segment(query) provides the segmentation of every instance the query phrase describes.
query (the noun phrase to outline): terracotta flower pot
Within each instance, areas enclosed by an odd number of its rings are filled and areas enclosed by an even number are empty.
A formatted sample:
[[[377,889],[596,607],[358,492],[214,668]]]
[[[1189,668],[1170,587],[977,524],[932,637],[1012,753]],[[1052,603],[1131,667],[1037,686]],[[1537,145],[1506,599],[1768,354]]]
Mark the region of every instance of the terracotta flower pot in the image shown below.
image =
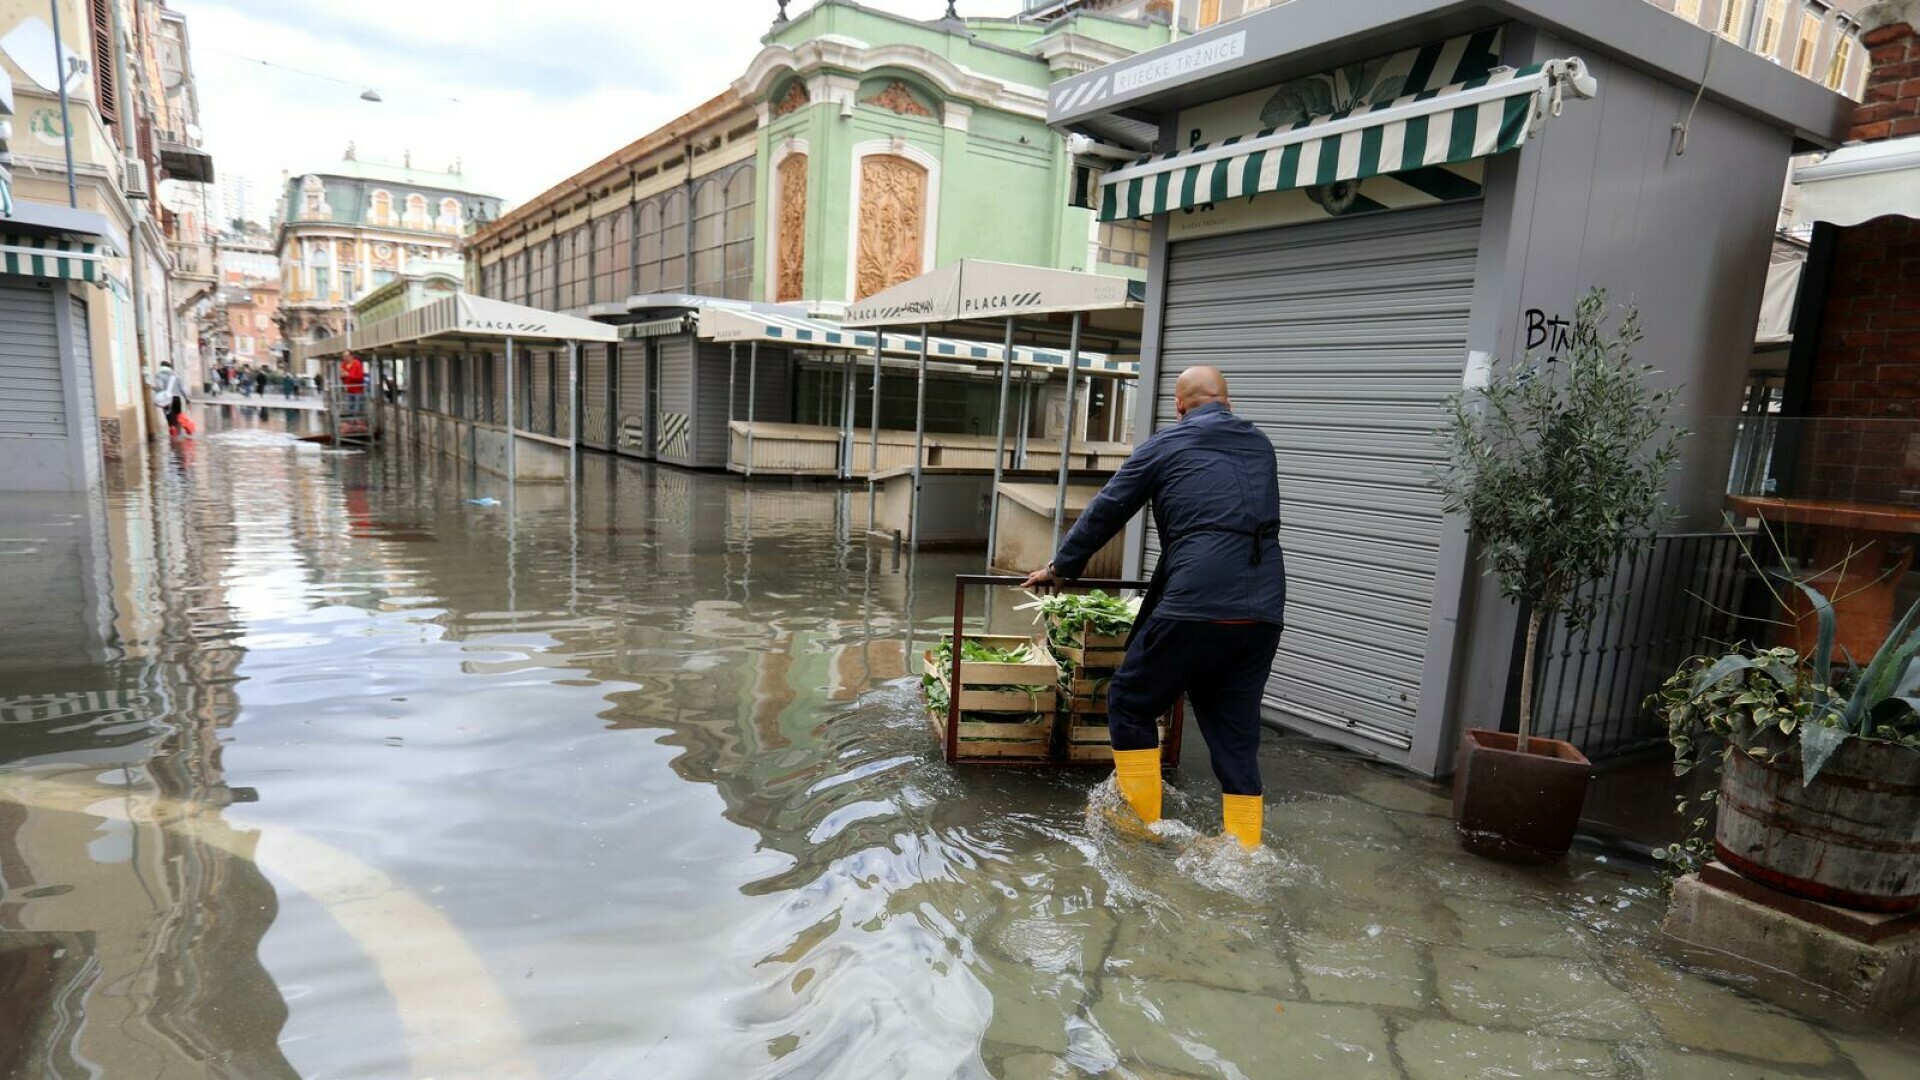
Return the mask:
[[[1453,787],[1453,815],[1463,846],[1478,854],[1515,861],[1550,862],[1562,857],[1569,848],[1579,822],[1591,769],[1588,759],[1569,742],[1532,736],[1526,754],[1517,751],[1517,735],[1481,729],[1466,729],[1462,734]]]

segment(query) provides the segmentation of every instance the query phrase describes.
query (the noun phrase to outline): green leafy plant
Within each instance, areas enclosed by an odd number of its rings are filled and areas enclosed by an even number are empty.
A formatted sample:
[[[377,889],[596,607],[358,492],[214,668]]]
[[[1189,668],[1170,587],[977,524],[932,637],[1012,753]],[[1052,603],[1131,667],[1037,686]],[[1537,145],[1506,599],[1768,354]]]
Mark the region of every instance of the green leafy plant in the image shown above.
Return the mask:
[[[953,663],[953,640],[947,635],[931,651],[932,662],[921,675],[922,686],[929,710],[945,714],[950,704],[949,688]],[[966,638],[961,641],[960,659],[963,665],[981,663],[1008,664],[1029,664],[1045,662],[1045,658],[1030,644],[1002,648]],[[1040,695],[1051,687],[1036,685],[969,684],[967,689],[1028,694],[1033,706],[1028,712],[1038,712]],[[982,713],[967,715],[985,720],[1003,721],[1007,718],[998,714]]]
[[[1652,390],[1653,367],[1633,362],[1632,351],[1642,337],[1637,312],[1629,307],[1616,330],[1607,331],[1607,293],[1595,289],[1578,302],[1570,350],[1562,360],[1505,366],[1491,373],[1484,389],[1457,394],[1451,401],[1452,422],[1438,432],[1448,455],[1435,480],[1448,512],[1466,514],[1484,565],[1498,580],[1503,597],[1522,604],[1527,620],[1520,703],[1518,748],[1524,753],[1531,732],[1535,660],[1541,628],[1556,612],[1576,629],[1592,619],[1596,601],[1579,587],[1608,574],[1620,554],[1645,545],[1671,513],[1663,499],[1666,477],[1677,460],[1684,432],[1666,424],[1677,390]]]
[[[1047,594],[1029,593],[1033,601],[1018,606],[1015,610],[1036,610],[1036,622],[1045,624],[1050,643],[1056,646],[1080,646],[1082,632],[1109,635],[1125,635],[1131,630],[1139,610],[1141,600],[1117,597],[1098,589],[1080,593],[1058,592]]]
[[[1719,756],[1739,752],[1766,763],[1797,753],[1803,787],[1812,784],[1835,752],[1850,738],[1920,750],[1920,601],[1908,609],[1864,668],[1836,667],[1834,653],[1837,619],[1831,600],[1806,582],[1788,578],[1787,583],[1807,595],[1818,623],[1814,653],[1803,657],[1792,648],[1736,649],[1718,657],[1692,657],[1648,701],[1664,721],[1675,756],[1674,775],[1684,776],[1700,764],[1703,744],[1720,746]],[[1693,872],[1709,855],[1710,845],[1705,838],[1717,793],[1709,791],[1691,800],[1701,804],[1683,840],[1657,853],[1679,873]],[[1676,810],[1686,817],[1690,800],[1682,795]]]

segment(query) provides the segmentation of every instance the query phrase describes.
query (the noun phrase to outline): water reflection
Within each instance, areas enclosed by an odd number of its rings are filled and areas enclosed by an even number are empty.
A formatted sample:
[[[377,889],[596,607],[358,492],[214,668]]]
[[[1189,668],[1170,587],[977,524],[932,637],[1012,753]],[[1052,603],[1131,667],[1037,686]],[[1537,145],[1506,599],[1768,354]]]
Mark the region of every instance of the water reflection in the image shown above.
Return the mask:
[[[1547,872],[1501,869],[1456,852],[1437,793],[1321,747],[1277,741],[1267,750],[1273,850],[1251,859],[1210,839],[1218,812],[1204,780],[1169,789],[1170,832],[1155,844],[1115,834],[1087,776],[952,770],[939,761],[920,715],[907,659],[947,622],[950,575],[974,569],[971,556],[923,556],[911,578],[890,551],[860,542],[861,502],[823,487],[753,486],[587,455],[578,487],[519,487],[410,450],[340,454],[294,440],[282,419],[238,411],[225,426],[174,448],[149,480],[82,507],[6,503],[0,566],[10,601],[0,677],[0,959],[0,1018],[32,1025],[0,1072],[248,1076],[906,1076],[1444,1076],[1525,1074],[1545,1060],[1576,1074],[1666,1076],[1674,1061],[1735,1070],[1771,1060],[1834,1073],[1920,1059],[1886,1034],[1788,1016],[1700,975],[1647,959],[1663,900],[1646,873],[1585,855]],[[14,590],[56,564],[64,586]]]

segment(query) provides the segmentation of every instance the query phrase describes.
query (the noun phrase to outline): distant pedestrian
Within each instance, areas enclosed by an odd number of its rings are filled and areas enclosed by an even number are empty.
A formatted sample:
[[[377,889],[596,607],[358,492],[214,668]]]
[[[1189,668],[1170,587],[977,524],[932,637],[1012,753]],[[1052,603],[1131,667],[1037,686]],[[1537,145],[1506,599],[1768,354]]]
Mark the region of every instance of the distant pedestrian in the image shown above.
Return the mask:
[[[282,374],[281,385],[284,398],[290,400],[295,399],[297,388],[297,382],[295,377],[290,371]]]
[[[251,369],[247,364],[239,367],[237,374],[237,380],[242,397],[250,397],[253,383]]]
[[[264,365],[256,370],[254,380],[254,388],[256,393],[263,397],[266,392],[268,376]]]
[[[180,417],[187,399],[187,390],[184,382],[167,361],[162,361],[157,372],[151,377],[150,382],[155,406],[163,412],[171,437],[178,437],[180,433]]]

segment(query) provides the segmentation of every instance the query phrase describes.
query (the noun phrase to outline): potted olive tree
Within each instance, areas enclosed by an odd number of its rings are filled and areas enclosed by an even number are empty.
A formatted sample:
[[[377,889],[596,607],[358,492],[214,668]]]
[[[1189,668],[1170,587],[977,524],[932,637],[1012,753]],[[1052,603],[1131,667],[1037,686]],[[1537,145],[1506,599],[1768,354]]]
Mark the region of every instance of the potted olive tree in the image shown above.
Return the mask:
[[[1652,389],[1653,368],[1634,362],[1632,353],[1641,336],[1636,312],[1629,307],[1615,330],[1607,327],[1607,295],[1596,289],[1579,301],[1570,349],[1557,360],[1498,366],[1482,389],[1466,391],[1452,399],[1452,422],[1439,432],[1448,454],[1436,480],[1448,512],[1465,515],[1485,569],[1497,579],[1503,597],[1520,605],[1526,625],[1517,732],[1471,728],[1463,732],[1454,781],[1454,817],[1468,848],[1499,857],[1545,861],[1565,854],[1579,820],[1590,768],[1584,754],[1567,742],[1532,735],[1534,682],[1541,631],[1556,614],[1576,629],[1590,621],[1598,601],[1583,586],[1606,575],[1622,553],[1647,544],[1669,512],[1663,496],[1683,432],[1667,427],[1667,416],[1677,391]]]

